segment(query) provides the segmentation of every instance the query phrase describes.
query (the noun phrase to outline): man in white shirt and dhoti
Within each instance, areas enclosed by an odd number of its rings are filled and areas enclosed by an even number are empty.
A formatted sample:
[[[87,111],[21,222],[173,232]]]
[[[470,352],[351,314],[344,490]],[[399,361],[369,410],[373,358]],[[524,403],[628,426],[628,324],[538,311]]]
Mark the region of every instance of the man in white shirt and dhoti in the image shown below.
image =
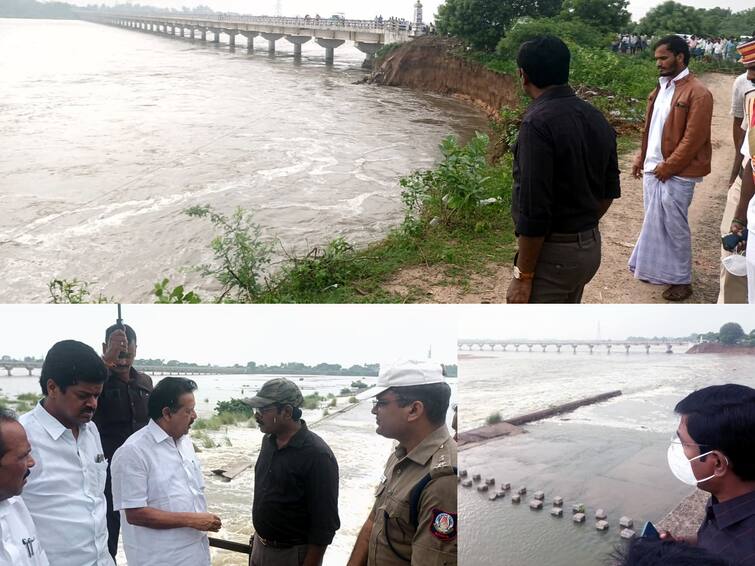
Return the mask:
[[[0,409],[0,566],[48,566],[48,561],[35,526],[26,506],[20,496],[31,468],[36,464],[31,456],[31,448],[24,429],[17,421],[14,414],[6,409]]]
[[[68,340],[55,344],[46,355],[39,381],[44,397],[32,411],[21,416],[19,420],[27,433],[36,465],[32,468],[22,495],[39,533],[42,546],[51,566],[114,566],[107,546],[106,503],[104,493],[107,466],[96,425],[91,421],[97,406],[97,401],[107,377],[107,370],[100,356],[90,347],[80,342]]]
[[[655,57],[660,74],[659,85],[649,97],[641,152],[637,156],[633,165],[633,176],[643,179],[645,217],[640,235],[629,261],[629,268],[637,279],[648,283],[668,286],[662,297],[670,301],[684,301],[692,295],[692,258],[691,233],[688,221],[688,209],[691,204],[695,185],[711,172],[711,127],[713,104],[712,94],[688,69],[690,53],[686,40],[678,36],[667,36],[656,42]]]
[[[215,515],[207,512],[202,472],[188,433],[191,425],[196,418],[194,394],[197,384],[188,378],[166,377],[160,381],[151,394],[148,403],[149,421],[147,425],[130,436],[116,452],[111,463],[113,507],[121,512],[122,537],[128,564],[136,566],[159,566],[189,564],[193,566],[210,566],[209,539],[206,531],[219,531],[222,521]]]

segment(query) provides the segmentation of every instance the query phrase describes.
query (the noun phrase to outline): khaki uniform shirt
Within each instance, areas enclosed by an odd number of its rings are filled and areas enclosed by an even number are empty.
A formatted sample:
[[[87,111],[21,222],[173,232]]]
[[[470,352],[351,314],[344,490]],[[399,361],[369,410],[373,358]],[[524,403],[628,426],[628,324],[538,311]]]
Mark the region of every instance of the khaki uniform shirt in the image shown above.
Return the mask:
[[[368,566],[457,566],[457,478],[453,468],[457,466],[457,448],[446,427],[442,426],[428,436],[408,454],[399,446],[388,460],[382,480],[376,491],[376,500],[371,514],[374,523],[369,542]],[[410,500],[412,489],[429,473],[432,478],[423,490],[417,507],[419,524],[415,527],[410,520]]]

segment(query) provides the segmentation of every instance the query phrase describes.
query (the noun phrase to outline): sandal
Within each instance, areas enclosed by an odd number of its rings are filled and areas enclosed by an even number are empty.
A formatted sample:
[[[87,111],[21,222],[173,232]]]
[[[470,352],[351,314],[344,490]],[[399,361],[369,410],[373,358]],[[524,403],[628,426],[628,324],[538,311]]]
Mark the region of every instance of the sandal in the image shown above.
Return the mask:
[[[684,285],[672,285],[662,293],[662,297],[667,301],[678,302],[688,299],[693,293],[692,286],[688,284]]]

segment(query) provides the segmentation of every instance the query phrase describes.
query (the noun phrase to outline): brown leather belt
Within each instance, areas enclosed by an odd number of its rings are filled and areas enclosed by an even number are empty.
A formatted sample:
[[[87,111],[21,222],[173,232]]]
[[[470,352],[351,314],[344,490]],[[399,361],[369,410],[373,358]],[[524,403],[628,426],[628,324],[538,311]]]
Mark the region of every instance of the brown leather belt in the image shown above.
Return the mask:
[[[307,544],[305,541],[297,542],[284,542],[276,541],[265,539],[260,536],[256,533],[255,537],[260,543],[267,547],[278,549],[287,549],[302,545]]]
[[[555,243],[575,243],[596,240],[597,242],[599,235],[599,231],[597,227],[583,232],[573,234],[553,233],[546,236],[545,241]]]

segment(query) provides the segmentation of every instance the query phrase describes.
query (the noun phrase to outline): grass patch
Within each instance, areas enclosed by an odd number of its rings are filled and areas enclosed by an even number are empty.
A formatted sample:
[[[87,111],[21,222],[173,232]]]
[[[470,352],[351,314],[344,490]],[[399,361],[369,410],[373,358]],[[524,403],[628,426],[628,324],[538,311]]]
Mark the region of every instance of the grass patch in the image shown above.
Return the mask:
[[[485,421],[487,425],[492,425],[497,424],[503,422],[502,416],[500,412],[496,412],[492,413],[487,417]]]

